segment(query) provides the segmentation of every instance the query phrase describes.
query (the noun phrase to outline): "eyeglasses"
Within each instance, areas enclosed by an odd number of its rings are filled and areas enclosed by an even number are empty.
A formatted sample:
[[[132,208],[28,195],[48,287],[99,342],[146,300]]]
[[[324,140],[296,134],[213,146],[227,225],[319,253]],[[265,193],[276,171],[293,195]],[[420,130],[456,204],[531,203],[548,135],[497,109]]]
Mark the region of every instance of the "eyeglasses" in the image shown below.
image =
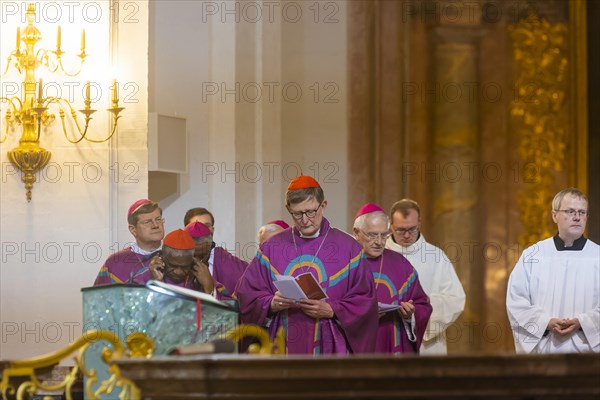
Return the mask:
[[[563,212],[573,218],[574,217],[577,215],[580,217],[585,217],[589,215],[589,212],[586,210],[582,210],[568,209],[566,210],[555,210],[558,212]]]
[[[139,221],[138,223],[143,226],[150,226],[151,224],[155,224],[159,225],[164,223],[165,221],[165,220],[162,216],[154,219],[148,219],[143,221]]]
[[[289,210],[288,210],[293,218],[296,220],[301,220],[305,214],[307,218],[311,219],[315,217],[317,212],[322,205],[324,203],[322,203],[316,208],[317,209],[298,212],[293,212]]]
[[[418,226],[414,226],[410,228],[400,228],[394,229],[395,234],[404,235],[407,233],[411,235],[415,234],[418,230]]]
[[[385,241],[391,236],[391,232],[380,233],[370,232],[366,232],[361,230],[361,231],[366,238],[370,241],[374,241],[378,239]]]

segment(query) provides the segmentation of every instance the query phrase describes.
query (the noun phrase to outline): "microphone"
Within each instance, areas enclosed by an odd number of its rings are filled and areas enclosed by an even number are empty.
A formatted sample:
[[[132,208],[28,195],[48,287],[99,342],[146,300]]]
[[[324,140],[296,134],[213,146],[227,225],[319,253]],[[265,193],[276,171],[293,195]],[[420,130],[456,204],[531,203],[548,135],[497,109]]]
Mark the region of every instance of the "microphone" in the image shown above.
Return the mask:
[[[182,355],[205,354],[232,353],[237,352],[237,344],[231,340],[223,339],[216,339],[216,340],[204,343],[200,343],[187,345],[177,346],[168,353],[170,355]]]

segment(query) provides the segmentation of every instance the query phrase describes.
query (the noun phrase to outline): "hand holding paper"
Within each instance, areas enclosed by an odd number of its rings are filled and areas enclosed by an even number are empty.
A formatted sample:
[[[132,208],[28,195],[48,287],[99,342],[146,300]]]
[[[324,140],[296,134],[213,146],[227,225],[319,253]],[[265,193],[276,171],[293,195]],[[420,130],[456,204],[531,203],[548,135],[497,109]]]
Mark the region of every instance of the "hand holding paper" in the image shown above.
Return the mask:
[[[270,308],[272,312],[279,312],[288,308],[296,306],[297,301],[283,296],[280,291],[277,291],[273,297],[271,301]]]
[[[381,313],[385,313],[390,311],[397,310],[400,306],[401,305],[382,303],[378,303],[378,311]]]
[[[413,305],[413,301],[412,299],[407,302],[400,302],[399,312],[402,317],[402,318],[407,319],[411,319],[411,318],[415,311],[415,306]]]

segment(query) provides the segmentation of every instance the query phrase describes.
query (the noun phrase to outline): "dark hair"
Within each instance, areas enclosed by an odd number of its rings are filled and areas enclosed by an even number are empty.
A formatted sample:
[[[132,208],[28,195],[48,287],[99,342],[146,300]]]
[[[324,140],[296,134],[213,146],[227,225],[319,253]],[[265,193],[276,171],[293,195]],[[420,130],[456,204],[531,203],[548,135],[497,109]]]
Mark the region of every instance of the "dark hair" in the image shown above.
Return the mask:
[[[204,208],[199,207],[197,208],[193,208],[188,210],[186,213],[184,217],[184,226],[186,226],[190,223],[192,218],[196,216],[206,215],[210,216],[213,227],[214,227],[215,222],[213,214],[211,212]]]
[[[138,220],[138,216],[141,214],[147,214],[152,212],[158,209],[160,210],[160,214],[162,217],[162,210],[158,204],[158,203],[154,202],[150,202],[144,204],[138,208],[135,212],[128,216],[128,224],[135,226],[137,224]]]
[[[420,219],[420,208],[417,202],[411,199],[405,198],[394,203],[390,211],[390,219],[394,219],[393,218],[394,213],[399,212],[406,218],[408,216],[409,210],[414,209],[417,213]]]
[[[311,198],[315,198],[320,205],[325,199],[324,193],[321,187],[313,187],[310,188],[291,190],[286,191],[286,206],[294,204],[300,203]]]

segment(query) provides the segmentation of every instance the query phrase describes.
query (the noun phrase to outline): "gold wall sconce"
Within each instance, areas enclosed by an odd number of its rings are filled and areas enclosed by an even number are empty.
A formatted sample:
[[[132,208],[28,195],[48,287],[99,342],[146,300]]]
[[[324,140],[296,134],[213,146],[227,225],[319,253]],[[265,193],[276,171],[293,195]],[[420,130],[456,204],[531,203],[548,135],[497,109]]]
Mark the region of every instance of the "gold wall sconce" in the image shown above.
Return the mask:
[[[42,126],[50,126],[57,117],[50,110],[57,109],[65,137],[69,142],[76,144],[84,140],[96,143],[107,142],[116,132],[120,112],[125,108],[119,107],[118,86],[116,79],[111,82],[111,106],[108,110],[112,115],[108,136],[102,139],[88,138],[88,130],[92,114],[98,111],[91,108],[90,81],[85,82],[85,90],[84,109],[78,110],[83,116],[83,124],[81,124],[78,114],[69,100],[62,97],[44,96],[43,79],[36,79],[36,69],[44,68],[53,74],[59,70],[67,76],[76,76],[80,73],[87,54],[85,52],[85,30],[81,34],[81,52],[75,56],[79,58],[79,65],[75,71],[68,71],[63,65],[63,56],[66,53],[61,50],[61,27],[57,29],[56,50],[35,49],[36,43],[41,40],[42,36],[38,28],[34,25],[36,13],[35,6],[32,2],[26,9],[27,27],[17,28],[16,39],[16,49],[11,52],[8,58],[8,64],[3,75],[7,73],[11,65],[21,74],[25,74],[22,87],[22,96],[0,97],[0,106],[6,104],[5,120],[6,128],[0,139],[0,143],[4,143],[9,136],[9,132],[19,126],[23,127],[18,147],[8,151],[8,159],[22,174],[21,179],[25,185],[27,202],[31,201],[32,195],[31,191],[36,180],[35,174],[47,165],[51,157],[51,152],[40,146],[40,137]],[[77,130],[76,135],[68,134],[65,119],[71,119]],[[26,45],[22,50],[21,42]],[[70,114],[70,118],[66,118],[66,114]]]

